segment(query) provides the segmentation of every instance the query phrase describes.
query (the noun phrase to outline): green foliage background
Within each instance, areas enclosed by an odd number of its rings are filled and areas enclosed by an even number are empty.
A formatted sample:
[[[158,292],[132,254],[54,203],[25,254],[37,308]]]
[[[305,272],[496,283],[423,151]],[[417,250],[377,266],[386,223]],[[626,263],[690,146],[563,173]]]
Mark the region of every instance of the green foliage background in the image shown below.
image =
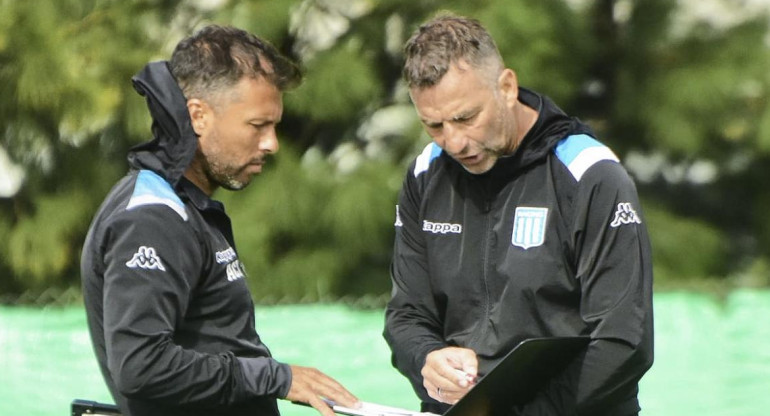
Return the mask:
[[[90,219],[114,181],[126,172],[126,149],[149,138],[149,120],[142,99],[133,91],[129,78],[151,60],[166,59],[180,39],[206,23],[233,24],[264,37],[301,63],[307,75],[304,84],[286,96],[284,121],[279,128],[283,147],[274,164],[244,192],[217,194],[233,218],[237,242],[257,301],[306,301],[387,293],[394,204],[406,166],[426,142],[400,79],[401,46],[418,24],[441,9],[479,18],[495,37],[508,65],[517,71],[520,83],[552,97],[563,109],[592,123],[602,140],[618,153],[637,180],[653,245],[658,288],[705,280],[734,285],[767,285],[770,260],[770,192],[765,183],[770,174],[770,132],[768,24],[767,10],[740,14],[728,22],[694,16],[685,6],[693,2],[662,0],[543,0],[422,1],[406,0],[205,0],[189,1],[167,0],[0,0],[0,147],[25,174],[19,190],[0,198],[0,295],[78,286],[78,256]],[[714,1],[729,8],[730,0]]]

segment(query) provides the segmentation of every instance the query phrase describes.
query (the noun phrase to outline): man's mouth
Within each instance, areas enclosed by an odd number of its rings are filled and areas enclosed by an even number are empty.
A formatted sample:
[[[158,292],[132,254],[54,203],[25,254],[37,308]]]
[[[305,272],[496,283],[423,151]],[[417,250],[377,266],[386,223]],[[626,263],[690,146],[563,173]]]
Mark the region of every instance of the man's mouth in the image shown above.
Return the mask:
[[[261,159],[259,160],[255,160],[251,162],[246,166],[246,170],[250,173],[252,174],[261,173],[263,168],[264,162],[265,161]]]
[[[473,165],[478,163],[481,159],[480,153],[475,155],[460,157],[459,159],[462,164],[467,165]]]

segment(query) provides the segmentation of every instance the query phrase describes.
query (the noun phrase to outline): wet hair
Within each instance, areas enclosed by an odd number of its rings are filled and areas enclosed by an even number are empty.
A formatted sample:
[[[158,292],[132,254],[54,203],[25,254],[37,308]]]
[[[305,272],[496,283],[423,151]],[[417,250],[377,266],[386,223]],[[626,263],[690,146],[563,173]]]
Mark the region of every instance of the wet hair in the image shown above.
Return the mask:
[[[171,72],[187,98],[211,98],[237,83],[245,76],[257,78],[263,77],[282,91],[292,88],[301,82],[302,75],[297,65],[282,55],[269,43],[243,30],[226,26],[210,25],[201,29],[191,36],[184,39],[176,46],[169,63]]]
[[[504,65],[498,49],[491,36],[477,20],[444,13],[422,25],[416,30],[406,44],[404,49],[406,60],[403,71],[403,75],[409,87],[425,88],[436,85],[446,73],[452,64],[463,62],[477,69],[488,69],[495,70],[495,78]]]

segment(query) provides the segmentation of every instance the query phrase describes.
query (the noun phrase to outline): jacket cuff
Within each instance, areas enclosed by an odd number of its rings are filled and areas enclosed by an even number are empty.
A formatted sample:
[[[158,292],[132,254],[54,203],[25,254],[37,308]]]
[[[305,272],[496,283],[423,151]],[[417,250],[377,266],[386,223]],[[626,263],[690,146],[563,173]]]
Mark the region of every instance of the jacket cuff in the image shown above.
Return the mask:
[[[422,369],[425,365],[427,357],[427,355],[434,351],[442,349],[448,347],[449,345],[445,343],[436,341],[432,343],[426,344],[421,347],[419,351],[416,355],[414,364],[418,374],[419,374]]]
[[[263,397],[284,398],[288,395],[291,385],[292,377],[291,370],[288,364],[280,363],[272,358],[268,357],[256,357],[252,358],[240,357],[238,359],[241,365],[244,389],[247,395],[254,397]]]

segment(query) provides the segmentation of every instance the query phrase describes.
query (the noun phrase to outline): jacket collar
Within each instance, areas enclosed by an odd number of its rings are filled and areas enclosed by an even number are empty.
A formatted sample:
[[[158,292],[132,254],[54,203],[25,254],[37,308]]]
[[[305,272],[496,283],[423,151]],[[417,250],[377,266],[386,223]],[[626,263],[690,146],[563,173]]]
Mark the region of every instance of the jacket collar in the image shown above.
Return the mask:
[[[216,210],[224,212],[224,205],[218,201],[210,198],[207,194],[186,178],[183,175],[179,180],[176,188],[178,193],[192,203],[198,211]]]

